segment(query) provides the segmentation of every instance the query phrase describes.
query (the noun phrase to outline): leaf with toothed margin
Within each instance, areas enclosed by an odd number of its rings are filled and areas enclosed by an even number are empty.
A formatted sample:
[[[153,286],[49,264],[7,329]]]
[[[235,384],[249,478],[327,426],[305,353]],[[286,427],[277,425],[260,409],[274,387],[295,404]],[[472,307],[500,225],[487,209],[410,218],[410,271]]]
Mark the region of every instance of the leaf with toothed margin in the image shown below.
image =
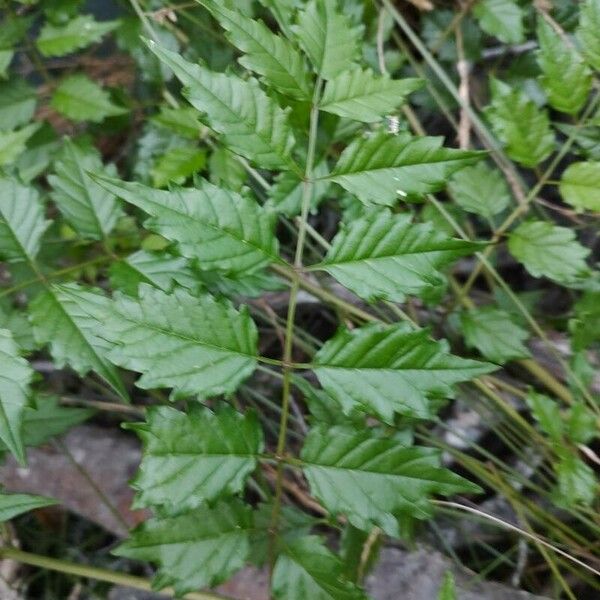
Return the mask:
[[[30,262],[34,260],[39,250],[41,239],[51,221],[44,220],[44,210],[37,191],[32,187],[23,185],[11,178],[1,177],[0,182],[0,259],[11,261],[25,260]]]
[[[28,362],[19,355],[19,349],[10,332],[5,329],[0,329],[0,362],[2,366],[0,370],[0,438],[21,464],[26,463],[22,434],[22,429],[25,408],[28,403],[30,391],[29,387],[34,374]]]
[[[227,406],[216,412],[204,407],[194,406],[186,414],[168,406],[152,407],[148,410],[146,422],[128,425],[128,429],[134,429],[143,442],[142,462],[131,486],[137,491],[135,508],[158,506],[172,514],[195,508],[204,503],[211,503],[221,497],[236,494],[242,491],[247,477],[256,468],[258,455],[263,451],[262,432],[256,414],[251,412],[244,415]]]
[[[402,104],[408,94],[422,87],[422,80],[415,78],[408,78],[395,80],[388,77],[376,77],[371,70],[363,70],[359,68],[355,68],[340,74],[326,84],[319,106],[321,110],[343,117],[369,123],[381,120],[384,116],[394,112],[396,108]]]
[[[101,319],[103,313],[110,304],[109,299],[96,288],[87,288],[74,283],[51,286],[42,292],[30,303],[29,312],[35,339],[40,344],[48,344],[52,358],[59,368],[68,365],[83,377],[92,370],[114,389],[121,398],[128,399],[128,394],[117,370],[105,356],[111,346],[100,336],[102,331]]]
[[[91,15],[79,15],[62,25],[56,25],[49,21],[44,24],[36,41],[37,48],[44,57],[54,57],[66,55],[100,41],[104,36],[119,27],[120,22],[116,20],[99,22]]]
[[[548,103],[558,111],[570,114],[577,114],[589,98],[589,93],[592,87],[592,73],[577,50],[565,42],[562,36],[553,29],[542,17],[538,17],[537,35],[539,44],[539,49],[537,53],[537,60],[542,72],[541,83],[548,98]]]
[[[473,8],[473,14],[479,22],[480,27],[487,33],[508,44],[516,44],[522,42],[524,38],[523,23],[524,11],[516,0],[480,0]]]
[[[585,260],[590,253],[589,249],[578,242],[574,231],[566,227],[561,227],[545,221],[528,221],[522,223],[510,233],[508,241],[508,248],[510,252],[517,260],[521,262],[530,274],[535,277],[547,277],[564,285],[573,285],[589,276],[590,270]]]
[[[108,91],[104,89],[94,81],[83,74],[79,73],[66,77],[55,89],[51,102],[51,107],[71,120],[79,122],[88,121],[98,123],[109,117],[114,117],[126,113],[128,109],[114,104]]]
[[[217,187],[203,179],[199,180],[197,188],[174,188],[170,190],[157,190],[136,182],[128,182],[96,175],[94,179],[105,188],[124,200],[138,207],[153,217],[144,224],[150,229],[177,243],[183,256],[198,259],[198,267],[205,271],[217,270],[229,274],[249,274],[258,271],[271,262],[281,262],[278,253],[278,243],[274,233],[274,215],[260,207],[254,200],[231,191]]]
[[[202,66],[188,62],[178,54],[162,48],[153,42],[147,42],[148,47],[164,63],[171,68],[177,77],[185,87],[185,96],[196,109],[206,114],[208,125],[217,132],[223,135],[223,142],[233,151],[251,160],[258,166],[271,169],[284,169],[299,170],[291,156],[291,152],[294,145],[294,138],[288,119],[288,111],[284,110],[261,89],[257,81],[252,78],[245,80],[236,76],[212,71]]]
[[[358,138],[344,150],[329,178],[357,197],[365,204],[393,205],[399,197],[403,198],[410,195],[420,195],[438,191],[444,187],[448,178],[456,171],[479,160],[484,154],[480,152],[460,150],[442,147],[442,137],[413,137],[407,134],[394,135],[380,131],[367,138]]]
[[[444,278],[439,270],[460,257],[473,253],[481,247],[479,243],[450,238],[434,229],[431,223],[412,223],[410,215],[392,213],[384,208],[353,221],[338,232],[324,260],[310,268],[326,271],[359,296],[370,301],[381,299],[402,302],[407,294],[419,295],[443,284]]]
[[[0,492],[0,522],[5,522],[19,515],[32,510],[57,504],[53,499],[41,496],[26,494],[6,494]]]
[[[234,392],[237,388],[255,369],[257,352],[257,330],[244,305],[238,312],[227,300],[217,300],[208,294],[194,296],[179,288],[169,294],[146,284],[140,284],[138,299],[118,294],[104,314],[101,335],[114,346],[106,356],[117,365],[143,373],[136,385],[144,389],[173,388],[173,399],[196,395],[201,398]]]
[[[42,125],[39,123],[31,123],[21,128],[10,131],[0,131],[0,167],[14,162],[21,155],[25,152],[27,142]]]
[[[298,15],[297,25],[293,27],[293,32],[319,75],[324,79],[331,79],[349,67],[357,56],[359,52],[363,27],[354,25],[347,15],[339,11],[337,0],[311,0]]]
[[[356,528],[368,531],[374,526],[381,527],[388,535],[399,536],[397,514],[407,514],[420,519],[430,518],[432,510],[430,498],[433,494],[447,495],[462,492],[479,492],[479,487],[446,469],[440,466],[441,452],[435,449],[422,447],[406,447],[393,438],[385,437],[372,431],[342,426],[332,427],[322,425],[311,430],[306,438],[301,454],[302,467],[309,484],[311,492],[333,515],[344,514]]]
[[[294,47],[292,43],[283,37],[274,33],[261,21],[248,18],[239,11],[231,10],[224,6],[222,2],[216,2],[212,0],[199,0],[213,15],[219,23],[227,32],[227,39],[245,54],[238,61],[246,68],[264,76],[268,82],[283,93],[292,97],[305,100],[310,98],[311,88],[306,65],[301,53]]]
[[[576,162],[569,165],[562,175],[560,181],[560,193],[565,202],[579,210],[588,210],[596,212],[600,212],[600,161],[588,161],[584,162]]]
[[[132,559],[153,562],[159,564],[159,569],[153,581],[153,588],[159,590],[172,585],[178,597],[200,588],[213,587],[226,580],[244,565],[250,553],[249,533],[254,527],[253,515],[250,507],[237,500],[219,503],[213,507],[201,506],[187,513],[176,516],[161,516],[150,519],[137,527],[131,532],[130,537],[115,550],[114,554]]]
[[[533,168],[548,157],[555,150],[555,136],[550,124],[549,116],[546,110],[537,106],[533,100],[521,89],[492,78],[490,82],[491,96],[491,103],[484,111],[500,141],[504,144],[506,153],[510,158],[524,166]]]
[[[415,418],[426,419],[434,415],[429,400],[452,397],[452,384],[468,380],[496,369],[495,365],[457,357],[448,352],[446,343],[431,340],[427,329],[414,330],[402,323],[388,326],[376,323],[352,330],[342,329],[319,350],[314,359],[314,371],[324,389],[341,404],[345,415],[356,409],[376,416],[391,424],[395,413]]]
[[[448,185],[448,189],[454,201],[463,209],[468,212],[477,214],[489,219],[505,210],[511,202],[511,195],[507,183],[499,170],[495,170],[488,166],[483,161],[475,165],[459,170],[451,179]]]
[[[596,70],[600,70],[600,37],[598,33],[600,30],[600,0],[585,0],[581,4],[579,25],[577,29],[577,37],[587,62]]]
[[[477,348],[485,358],[499,364],[503,364],[513,359],[530,357],[530,353],[523,343],[528,337],[528,332],[514,322],[508,312],[488,306],[474,308],[461,313],[460,320],[464,337],[468,346]]]
[[[272,587],[273,597],[278,600],[366,600],[367,596],[357,585],[345,577],[341,560],[326,547],[318,536],[306,536],[284,545],[275,565],[272,580]]]
[[[62,152],[54,164],[54,174],[48,175],[48,181],[52,187],[51,197],[74,229],[84,238],[98,240],[105,238],[111,232],[122,213],[114,195],[103,188],[90,178],[87,171],[104,172],[114,175],[116,171],[113,165],[106,167],[102,163],[99,152],[93,147],[81,146],[66,138]]]

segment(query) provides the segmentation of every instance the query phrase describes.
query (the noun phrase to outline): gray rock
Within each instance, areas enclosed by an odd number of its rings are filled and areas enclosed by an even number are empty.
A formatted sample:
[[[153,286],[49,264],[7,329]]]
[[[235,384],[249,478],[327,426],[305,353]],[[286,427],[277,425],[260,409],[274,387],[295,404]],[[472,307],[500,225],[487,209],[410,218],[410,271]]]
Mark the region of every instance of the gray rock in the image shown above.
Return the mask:
[[[437,551],[424,548],[413,551],[405,551],[394,548],[383,548],[376,569],[367,577],[366,587],[373,600],[437,600],[441,583],[446,571],[451,570],[455,576],[458,600],[548,600],[495,582],[476,581],[474,573],[456,567],[453,562]]]
[[[81,425],[70,430],[61,440],[60,444],[47,444],[41,447],[28,449],[28,467],[20,467],[11,455],[0,470],[0,483],[7,491],[37,494],[53,497],[59,501],[61,505],[110,531],[121,538],[127,534],[124,523],[130,527],[144,520],[150,513],[130,510],[133,493],[128,483],[139,465],[141,454],[139,442],[134,437],[123,432],[92,425]],[[107,506],[98,493],[98,488],[111,505]]]

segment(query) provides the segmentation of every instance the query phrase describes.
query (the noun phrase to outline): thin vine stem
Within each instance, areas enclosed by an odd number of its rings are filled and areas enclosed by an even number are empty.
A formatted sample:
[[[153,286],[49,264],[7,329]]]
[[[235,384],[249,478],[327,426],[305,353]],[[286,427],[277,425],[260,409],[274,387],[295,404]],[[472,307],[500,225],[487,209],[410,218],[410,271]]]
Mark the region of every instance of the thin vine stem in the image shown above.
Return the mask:
[[[20,550],[10,547],[0,547],[0,559],[10,559],[19,563],[80,577],[96,580],[146,591],[153,591],[152,582],[148,579],[107,569],[74,563]],[[191,592],[182,597],[178,596],[184,600],[227,600],[227,597],[208,592]],[[171,588],[167,588],[159,592],[167,597],[176,597],[175,591]]]
[[[282,407],[276,453],[278,460],[275,487],[275,495],[270,527],[271,536],[269,548],[271,572],[274,564],[274,549],[278,528],[283,488],[283,463],[280,459],[284,456],[287,434],[287,430],[290,406],[290,399],[292,372],[291,364],[293,348],[294,328],[298,293],[300,288],[300,279],[298,273],[302,268],[304,245],[306,237],[306,225],[311,202],[313,181],[312,177],[316,148],[319,111],[318,107],[322,84],[322,80],[319,76],[315,86],[310,115],[310,124],[306,164],[303,185],[301,215],[293,264],[295,273],[290,292],[286,324],[283,363]]]

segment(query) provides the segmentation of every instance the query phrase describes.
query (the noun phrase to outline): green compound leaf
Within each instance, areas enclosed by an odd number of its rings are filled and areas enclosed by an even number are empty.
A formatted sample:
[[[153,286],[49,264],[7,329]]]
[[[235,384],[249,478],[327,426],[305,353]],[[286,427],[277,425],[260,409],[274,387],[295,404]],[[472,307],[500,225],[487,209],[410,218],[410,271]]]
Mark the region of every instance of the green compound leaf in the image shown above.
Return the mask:
[[[119,295],[103,316],[102,335],[115,346],[108,354],[108,358],[116,364],[143,374],[137,382],[138,387],[145,389],[172,387],[174,398],[197,395],[201,398],[234,392],[240,383],[252,373],[256,365],[257,343],[257,329],[244,306],[238,313],[228,301],[219,301],[206,294],[196,297],[178,288],[170,295],[143,283],[139,288],[139,300]]]
[[[352,331],[342,329],[316,353],[314,371],[324,389],[341,404],[345,415],[356,409],[379,417],[388,423],[392,422],[395,413],[417,418],[430,418],[434,412],[428,400],[450,397],[452,393],[451,385],[493,371],[496,367],[489,364],[461,358],[448,353],[446,343],[430,340],[428,330],[413,330],[401,323],[393,325],[370,324]]]
[[[22,428],[24,411],[27,404],[30,393],[29,387],[34,373],[26,360],[19,355],[19,348],[15,342],[10,331],[0,328],[0,363],[2,367],[0,374],[0,438],[21,464],[26,464],[25,452],[22,437]]]
[[[344,577],[342,561],[330,551],[317,536],[307,536],[298,539],[284,546],[282,552],[276,562],[272,578],[272,591],[274,598],[284,600],[303,600],[307,599],[316,600],[366,600],[366,596],[362,590]]]
[[[139,183],[121,181],[105,177],[95,177],[96,181],[109,191],[126,201],[140,208],[153,217],[145,223],[146,227],[177,243],[181,253],[186,257],[198,259],[200,268],[205,271],[216,270],[230,274],[239,273],[248,274],[259,270],[271,262],[280,262],[277,239],[274,234],[274,215],[261,208],[254,200],[231,191],[219,188],[203,179],[199,180],[197,188],[175,188],[169,191],[152,189]]]
[[[596,70],[600,70],[600,37],[597,32],[600,31],[600,0],[585,0],[581,5],[579,26],[577,30],[577,36],[586,59],[591,66]]]
[[[157,589],[173,586],[177,595],[207,587],[213,587],[226,580],[244,565],[250,552],[249,537],[254,525],[251,508],[238,501],[221,502],[212,508],[202,506],[188,513],[172,517],[167,516],[150,519],[133,530],[129,538],[115,550],[114,554],[132,559],[155,562],[160,567],[152,585]]]
[[[25,260],[30,262],[34,260],[40,248],[40,241],[50,222],[44,219],[44,211],[38,193],[33,187],[25,186],[10,178],[0,177],[0,258],[5,260],[14,261]]]
[[[320,109],[343,117],[368,123],[378,121],[384,116],[391,113],[404,102],[407,95],[421,87],[423,82],[419,79],[413,78],[394,80],[387,77],[376,77],[371,70],[364,70],[356,68],[341,73],[326,84],[320,104]]]
[[[39,344],[49,345],[52,358],[59,368],[69,365],[82,377],[93,371],[111,386],[122,398],[127,399],[127,393],[116,368],[107,360],[106,355],[111,346],[100,336],[102,329],[98,320],[111,303],[97,288],[87,288],[74,283],[49,287],[38,295],[31,303],[29,307],[30,320],[32,324],[35,338]]]
[[[523,264],[529,273],[535,277],[545,277],[566,285],[575,283],[588,275],[589,271],[585,259],[591,252],[577,241],[573,230],[541,221],[531,221],[520,224],[510,235],[508,242],[508,249],[514,257]]]
[[[350,66],[358,54],[362,33],[362,27],[354,26],[347,16],[339,12],[336,0],[311,0],[299,14],[298,23],[293,30],[300,44],[318,73],[322,78],[327,80],[332,79]]]
[[[440,466],[440,452],[431,448],[404,446],[394,439],[380,436],[368,430],[362,431],[342,426],[321,426],[309,432],[302,450],[303,471],[308,481],[312,493],[333,515],[344,514],[355,527],[368,531],[374,526],[378,526],[391,536],[398,536],[399,528],[397,518],[401,513],[422,519],[431,516],[430,495],[435,494],[447,495],[460,492],[478,492],[479,488],[461,477]]]
[[[551,128],[547,112],[536,105],[523,91],[513,88],[499,80],[491,79],[492,102],[485,111],[496,134],[506,147],[506,151],[509,157],[527,167],[534,167],[544,160],[555,150],[555,138]]]
[[[403,198],[409,195],[420,195],[437,191],[443,188],[449,176],[459,169],[480,160],[481,153],[464,151],[442,147],[443,137],[412,137],[407,134],[393,135],[380,131],[367,138],[360,138],[351,143],[344,151],[329,178],[357,197],[365,204],[393,205],[399,197]]]
[[[19,515],[35,509],[54,505],[58,502],[54,500],[46,497],[26,494],[6,494],[0,492],[0,522],[5,522]]]
[[[577,114],[588,99],[592,84],[592,73],[575,49],[567,45],[561,37],[542,17],[538,19],[537,35],[540,47],[537,55],[538,62],[542,71],[541,83],[547,95],[549,104],[558,111],[570,114]]]
[[[464,168],[454,174],[448,185],[449,192],[458,205],[465,210],[488,219],[504,211],[509,205],[511,201],[511,196],[505,180],[498,170],[490,168],[483,161],[475,165]]]
[[[524,40],[524,35],[523,20],[524,14],[523,10],[515,0],[479,0],[473,8],[473,13],[482,29],[487,33],[494,36],[499,40],[508,44],[518,44]]]
[[[448,238],[445,234],[437,232],[430,223],[422,224],[412,223],[410,216],[405,214],[393,214],[386,208],[352,221],[349,225],[343,225],[335,238],[323,262],[311,268],[325,270],[359,296],[370,301],[381,299],[403,302],[406,295],[419,295],[444,283],[444,278],[439,269],[449,264],[458,258],[476,251],[481,244]]]
[[[523,343],[529,337],[528,332],[513,322],[508,312],[490,307],[484,307],[461,312],[461,324],[465,340],[468,346],[477,348],[486,359],[498,364],[503,364],[509,360],[528,357],[530,353]]]
[[[286,39],[273,33],[262,21],[253,20],[246,17],[240,12],[231,10],[211,0],[199,0],[209,10],[227,32],[228,40],[245,54],[238,60],[244,67],[265,77],[272,85],[285,94],[298,99],[309,99],[311,95],[311,87],[304,59],[298,50]]]
[[[600,162],[596,161],[589,161],[587,162],[579,162],[571,164],[562,175],[559,188],[561,195],[566,202],[577,209],[582,210],[588,210],[600,212]]]
[[[247,477],[256,468],[257,456],[263,449],[262,432],[255,412],[243,415],[228,406],[215,413],[207,408],[194,407],[187,414],[169,407],[164,406],[148,409],[146,422],[127,426],[136,431],[143,443],[142,461],[137,475],[131,485],[137,491],[135,507],[161,505],[171,513],[196,508],[205,502],[210,503],[223,496],[236,494],[242,491]]]
[[[255,79],[244,80],[235,76],[211,71],[199,65],[188,62],[178,54],[159,47],[155,42],[148,42],[149,47],[159,59],[171,68],[177,77],[186,88],[185,94],[189,102],[198,110],[206,114],[209,126],[224,136],[223,142],[233,151],[251,160],[259,166],[274,169],[280,168],[299,171],[290,155],[294,144],[294,138],[288,120],[288,112],[280,108],[278,104],[263,92]]]
[[[125,108],[118,106],[111,101],[109,93],[83,74],[75,74],[64,79],[56,89],[51,101],[51,106],[56,110],[68,118],[75,121],[83,121],[100,122],[108,117],[121,115],[127,112]]]
[[[92,15],[80,15],[63,25],[55,25],[49,22],[45,23],[36,41],[37,47],[42,55],[47,57],[54,56],[62,56],[83,48],[101,40],[103,36],[120,26],[120,21],[111,21],[97,22]]]
[[[61,153],[54,165],[55,174],[48,176],[48,180],[53,189],[51,197],[74,229],[84,238],[96,240],[106,238],[112,230],[121,214],[115,195],[106,190],[90,178],[88,172],[116,174],[114,167],[105,168],[97,150],[91,146],[83,147],[76,144],[67,138]]]

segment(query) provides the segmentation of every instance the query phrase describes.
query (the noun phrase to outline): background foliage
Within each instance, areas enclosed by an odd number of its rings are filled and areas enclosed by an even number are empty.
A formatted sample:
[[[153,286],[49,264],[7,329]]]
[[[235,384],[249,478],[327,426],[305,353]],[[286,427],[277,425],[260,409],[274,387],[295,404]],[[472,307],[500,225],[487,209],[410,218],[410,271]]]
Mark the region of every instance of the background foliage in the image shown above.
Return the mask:
[[[123,419],[129,405],[145,413],[143,421],[123,423],[141,439],[144,454],[133,485],[136,506],[154,514],[100,561],[117,570],[139,570],[139,560],[156,566],[152,585],[181,594],[221,584],[247,563],[268,567],[273,598],[365,599],[364,578],[382,543],[437,538],[454,558],[482,574],[558,598],[593,598],[598,586],[598,382],[594,379],[600,335],[600,285],[595,263],[600,202],[600,116],[597,93],[600,64],[600,2],[489,0],[431,3],[312,0],[164,3],[159,0],[88,4],[74,0],[5,0],[0,28],[0,357],[0,439],[7,453],[25,466],[28,450],[95,414],[86,407]],[[483,519],[487,534],[454,549],[442,529],[448,518]],[[1,520],[53,503],[49,498],[1,493]],[[456,596],[450,575],[440,589],[440,599]],[[37,367],[49,358],[52,376]],[[463,424],[471,417],[479,424],[474,432]]]

